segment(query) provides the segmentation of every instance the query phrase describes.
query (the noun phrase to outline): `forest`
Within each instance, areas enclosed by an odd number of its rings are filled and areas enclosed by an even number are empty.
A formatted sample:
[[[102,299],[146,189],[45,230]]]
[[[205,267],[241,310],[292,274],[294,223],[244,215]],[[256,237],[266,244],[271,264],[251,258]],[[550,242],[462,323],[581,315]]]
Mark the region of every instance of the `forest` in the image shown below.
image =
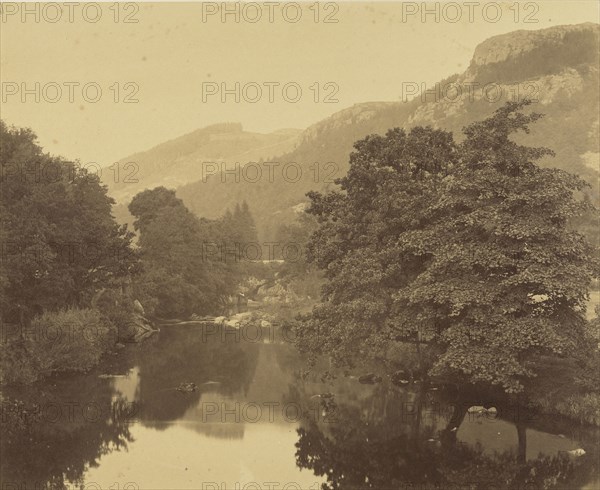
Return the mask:
[[[0,276],[0,303],[2,311],[2,356],[0,376],[3,383],[32,382],[56,372],[85,371],[98,363],[102,355],[137,336],[139,328],[152,330],[159,318],[187,318],[193,313],[201,315],[218,313],[236,291],[247,266],[245,257],[214,257],[204,251],[207,245],[235,248],[233,244],[257,241],[253,220],[246,203],[239,204],[215,221],[199,218],[188,211],[172,190],[161,187],[141,192],[133,200],[129,208],[136,219],[133,231],[115,221],[110,207],[114,204],[97,175],[70,161],[44,153],[31,129],[8,127],[3,121],[0,126],[2,249]],[[135,311],[136,299],[143,307],[142,315]]]
[[[371,135],[355,143],[347,176],[337,180],[337,189],[326,193],[309,192],[310,206],[276,232],[279,243],[296,243],[304,252],[300,260],[279,260],[274,269],[240,254],[240,246],[259,241],[251,210],[243,201],[213,220],[192,214],[172,190],[162,187],[140,191],[129,204],[134,230],[116,222],[110,209],[115,204],[96,175],[69,161],[43,153],[32,130],[1,125],[2,197],[2,267],[0,271],[3,334],[1,374],[3,383],[30,383],[56,372],[89,370],[108,352],[155,331],[160,322],[220,316],[238,294],[254,296],[260,288],[274,286],[294,292],[310,306],[287,316],[286,327],[294,331],[296,346],[312,363],[325,356],[337,366],[355,368],[359,359],[383,363],[388,373],[403,372],[414,378],[482,386],[526,399],[581,421],[598,423],[598,318],[590,321],[585,314],[590,290],[598,278],[597,250],[575,224],[598,213],[587,196],[585,181],[562,170],[539,167],[535,160],[552,155],[552,149],[521,146],[510,139],[515,132],[527,132],[543,115],[524,111],[530,102],[507,103],[488,118],[464,127],[464,139],[458,143],[449,131],[418,126],[408,131],[393,128],[384,135]],[[544,373],[554,372],[553,387],[547,390]],[[72,342],[56,342],[68,334]]]

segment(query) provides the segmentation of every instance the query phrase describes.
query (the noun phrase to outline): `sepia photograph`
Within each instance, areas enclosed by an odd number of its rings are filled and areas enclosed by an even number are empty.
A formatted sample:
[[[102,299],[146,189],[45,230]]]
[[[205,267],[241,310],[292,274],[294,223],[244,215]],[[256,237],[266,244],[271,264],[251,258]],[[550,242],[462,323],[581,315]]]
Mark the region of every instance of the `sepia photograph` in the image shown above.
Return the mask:
[[[0,2],[0,490],[600,490],[600,4],[599,0],[362,1]]]

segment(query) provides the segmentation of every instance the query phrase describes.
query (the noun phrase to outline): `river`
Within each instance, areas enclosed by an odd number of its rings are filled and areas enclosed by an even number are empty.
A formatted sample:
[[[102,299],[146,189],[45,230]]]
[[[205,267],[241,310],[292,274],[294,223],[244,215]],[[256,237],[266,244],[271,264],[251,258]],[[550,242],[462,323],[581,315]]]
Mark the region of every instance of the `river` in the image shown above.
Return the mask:
[[[598,488],[598,432],[560,419],[536,416],[516,407],[500,406],[494,411],[467,414],[452,432],[454,405],[451,390],[443,387],[393,386],[388,379],[373,385],[360,384],[354,375],[322,380],[318,371],[307,373],[304,361],[286,339],[268,332],[239,336],[235,331],[210,328],[197,324],[163,326],[160,333],[141,344],[130,344],[105,359],[99,367],[87,373],[55,376],[31,387],[5,390],[5,396],[22,400],[29,406],[36,404],[35,417],[5,422],[2,440],[2,489],[71,488],[127,490],[144,489],[285,489],[352,488],[509,488],[507,482],[522,481],[524,488],[582,488]],[[580,449],[587,453],[581,457],[568,452]]]

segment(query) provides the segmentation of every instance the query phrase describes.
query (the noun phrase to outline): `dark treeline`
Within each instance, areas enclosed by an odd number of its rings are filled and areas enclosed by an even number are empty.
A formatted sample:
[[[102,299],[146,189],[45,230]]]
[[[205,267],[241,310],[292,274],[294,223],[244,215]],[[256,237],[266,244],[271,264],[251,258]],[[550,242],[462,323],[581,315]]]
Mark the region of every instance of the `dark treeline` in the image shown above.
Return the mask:
[[[134,280],[134,292],[155,316],[166,318],[196,314],[215,314],[235,292],[246,271],[247,258],[241,252],[246,244],[257,242],[253,219],[246,204],[236,205],[233,212],[227,211],[221,219],[215,220],[201,219],[192,214],[175,195],[175,191],[160,187],[139,193],[129,205],[129,210],[135,218],[134,227],[140,233],[139,244],[142,271]]]
[[[1,297],[3,321],[24,323],[43,311],[69,307],[81,307],[88,304],[97,289],[113,287],[133,270],[136,259],[130,247],[133,234],[118,225],[111,216],[111,201],[97,176],[79,167],[77,163],[43,153],[37,144],[35,134],[29,129],[10,128],[0,121],[0,161],[2,165],[1,186],[2,242]]]
[[[0,162],[2,166],[0,210],[2,218],[0,233],[2,248],[0,271],[0,296],[2,331],[1,348],[3,352],[0,376],[3,382],[21,381],[30,382],[57,371],[90,369],[116,342],[135,339],[138,334],[152,330],[147,317],[186,318],[193,314],[217,314],[236,291],[249,266],[244,256],[234,251],[257,239],[254,222],[246,203],[239,204],[218,220],[201,219],[190,213],[172,191],[162,188],[142,192],[132,200],[130,208],[136,219],[135,228],[139,235],[138,244],[134,244],[134,233],[116,222],[111,212],[114,202],[97,175],[70,161],[44,153],[31,129],[8,127],[3,121],[0,125]]]

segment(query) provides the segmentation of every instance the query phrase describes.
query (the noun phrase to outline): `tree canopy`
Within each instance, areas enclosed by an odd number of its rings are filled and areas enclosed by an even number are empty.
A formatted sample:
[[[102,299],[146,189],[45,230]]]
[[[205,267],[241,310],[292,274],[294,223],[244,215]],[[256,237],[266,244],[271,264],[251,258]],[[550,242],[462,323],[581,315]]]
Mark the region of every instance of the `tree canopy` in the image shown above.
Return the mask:
[[[323,302],[301,321],[297,329],[299,347],[314,354],[330,354],[336,362],[350,364],[357,355],[383,356],[394,342],[408,342],[434,353],[432,365],[425,366],[431,375],[450,375],[467,381],[499,384],[507,391],[521,391],[525,379],[534,375],[533,365],[538,354],[573,355],[585,349],[585,306],[591,281],[598,269],[592,246],[568,225],[573,218],[591,210],[589,202],[578,198],[587,184],[580,178],[558,169],[541,168],[535,161],[553,152],[546,148],[528,148],[511,141],[511,134],[528,129],[542,115],[523,112],[529,101],[507,103],[487,119],[464,127],[464,141],[457,143],[451,133],[429,127],[389,130],[385,136],[371,135],[357,142],[351,155],[349,175],[337,181],[342,189],[326,194],[308,193],[312,203],[308,210],[320,223],[309,244],[310,259],[325,271],[327,282],[323,292]]]
[[[44,153],[38,144],[36,136],[30,129],[11,128],[0,120],[0,162],[2,166],[0,204],[2,217],[1,237],[3,248],[0,274],[2,310],[6,321],[24,320],[41,311],[85,304],[96,290],[114,285],[133,268],[135,258],[130,248],[132,234],[116,223],[111,214],[112,199],[107,196],[106,189],[100,182],[99,177],[78,164]]]
[[[229,296],[235,293],[243,268],[244,257],[240,255],[240,248],[235,246],[256,239],[252,216],[246,204],[236,207],[234,213],[226,213],[224,218],[217,220],[200,219],[190,212],[176,195],[174,190],[159,187],[151,190],[146,190],[136,195],[129,205],[129,210],[135,218],[134,227],[140,232],[139,245],[144,272],[135,281],[136,293],[147,302],[158,316],[167,317],[188,316],[193,313],[205,314],[218,312]]]

